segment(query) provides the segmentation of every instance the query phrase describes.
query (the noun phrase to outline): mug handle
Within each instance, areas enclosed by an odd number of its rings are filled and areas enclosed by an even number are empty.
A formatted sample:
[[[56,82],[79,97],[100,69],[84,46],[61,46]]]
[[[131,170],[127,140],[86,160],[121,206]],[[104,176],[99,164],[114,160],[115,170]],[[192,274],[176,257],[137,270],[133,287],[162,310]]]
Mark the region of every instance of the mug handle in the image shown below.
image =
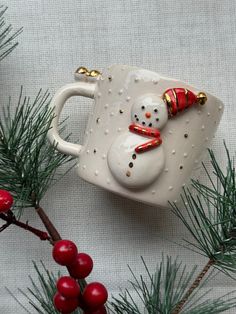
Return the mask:
[[[48,138],[50,143],[55,146],[57,150],[64,154],[73,156],[78,157],[83,147],[82,145],[69,142],[66,141],[61,138],[58,131],[58,124],[61,112],[66,102],[70,97],[75,96],[82,96],[90,98],[94,98],[94,95],[96,87],[96,83],[88,82],[77,82],[75,83],[67,84],[58,90],[52,100],[50,106],[55,117],[54,117],[52,121],[50,130],[48,132]]]

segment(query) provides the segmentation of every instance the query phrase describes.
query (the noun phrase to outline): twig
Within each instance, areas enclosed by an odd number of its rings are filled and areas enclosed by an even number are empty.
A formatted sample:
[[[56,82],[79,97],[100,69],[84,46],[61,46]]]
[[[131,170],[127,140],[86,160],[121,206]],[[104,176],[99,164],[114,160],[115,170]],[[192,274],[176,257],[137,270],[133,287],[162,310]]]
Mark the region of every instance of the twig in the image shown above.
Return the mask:
[[[3,214],[3,213],[0,214],[0,218],[5,221],[6,221],[6,225],[5,223],[0,229],[0,233],[2,231],[12,224],[17,226],[23,229],[32,233],[36,236],[40,238],[42,240],[46,240],[50,241],[51,240],[50,237],[47,232],[42,231],[29,225],[27,221],[27,223],[20,222],[22,221],[17,220],[11,211],[10,210],[7,214]]]
[[[44,225],[50,236],[53,241],[54,242],[58,241],[62,239],[59,233],[49,218],[46,214],[42,207],[38,206],[35,206],[35,209],[37,213]]]
[[[211,258],[199,274],[190,287],[185,294],[182,299],[175,307],[171,314],[179,314],[191,295],[194,291],[200,284],[202,280],[210,268],[214,263],[214,260],[211,260]]]

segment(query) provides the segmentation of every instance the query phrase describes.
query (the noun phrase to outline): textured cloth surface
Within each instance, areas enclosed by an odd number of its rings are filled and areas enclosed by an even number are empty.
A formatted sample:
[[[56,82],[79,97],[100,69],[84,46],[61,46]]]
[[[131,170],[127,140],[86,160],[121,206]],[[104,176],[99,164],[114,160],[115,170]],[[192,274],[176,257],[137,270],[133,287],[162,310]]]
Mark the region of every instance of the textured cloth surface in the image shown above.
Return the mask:
[[[65,1],[39,0],[7,0],[7,18],[16,28],[23,26],[25,30],[19,39],[20,45],[12,54],[1,63],[0,88],[0,99],[2,104],[11,95],[13,100],[17,100],[22,84],[27,94],[34,96],[40,88],[49,89],[52,94],[61,86],[73,81],[73,72],[80,64],[90,68],[101,69],[115,63],[135,65],[156,71],[164,75],[181,79],[217,95],[226,105],[225,112],[220,126],[212,145],[223,164],[224,158],[222,141],[224,137],[232,151],[236,149],[236,130],[235,126],[236,110],[235,102],[236,94],[236,65],[235,61],[236,33],[236,2],[231,0],[220,1],[216,0],[171,0],[167,1],[109,0],[69,0]],[[186,231],[178,220],[168,211],[162,211],[119,197],[82,181],[73,171],[49,191],[42,204],[60,231],[63,237],[73,239],[78,245],[80,250],[87,252],[93,256],[95,265],[91,280],[99,280],[105,283],[111,292],[117,294],[119,287],[124,288],[131,276],[126,265],[129,264],[136,273],[144,272],[140,258],[142,254],[151,270],[155,268],[156,262],[160,260],[162,252],[179,256],[187,265],[198,264],[201,268],[207,260],[173,243],[180,242]],[[10,227],[1,234],[0,249],[0,314],[25,313],[6,291],[5,285],[26,304],[17,291],[17,287],[24,288],[29,285],[28,274],[34,274],[31,260],[42,260],[53,270],[59,269],[51,259],[51,247],[23,231]],[[64,113],[70,115],[70,129],[74,135],[74,139],[81,138],[93,102],[84,99],[70,99]],[[213,287],[212,295],[219,296],[235,288],[235,283],[221,274],[207,285]],[[27,209],[23,217],[33,225],[41,226],[34,212]]]

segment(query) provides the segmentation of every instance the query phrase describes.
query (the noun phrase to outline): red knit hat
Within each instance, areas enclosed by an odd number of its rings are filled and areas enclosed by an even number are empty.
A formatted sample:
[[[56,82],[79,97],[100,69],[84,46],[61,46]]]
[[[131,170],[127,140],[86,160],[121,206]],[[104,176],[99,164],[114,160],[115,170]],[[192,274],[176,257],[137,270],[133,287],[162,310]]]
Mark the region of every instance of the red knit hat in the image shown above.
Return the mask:
[[[163,98],[167,106],[169,115],[170,117],[174,116],[179,112],[185,110],[195,104],[199,104],[204,105],[207,100],[207,98],[206,94],[202,92],[198,93],[198,95],[195,94],[191,91],[187,89],[183,88],[170,88],[165,91],[163,95]]]

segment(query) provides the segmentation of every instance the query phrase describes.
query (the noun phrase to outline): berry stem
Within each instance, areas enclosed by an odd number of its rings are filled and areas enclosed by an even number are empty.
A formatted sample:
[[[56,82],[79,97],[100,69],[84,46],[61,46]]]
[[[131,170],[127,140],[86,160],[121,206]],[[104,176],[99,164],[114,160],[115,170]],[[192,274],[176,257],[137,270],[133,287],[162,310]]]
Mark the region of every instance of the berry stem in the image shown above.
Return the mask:
[[[39,240],[46,240],[50,241],[51,239],[47,232],[43,231],[40,230],[29,225],[28,222],[24,223],[16,219],[16,218],[12,212],[10,210],[7,214],[3,214],[3,213],[0,214],[0,218],[5,221],[6,221],[6,225],[5,223],[0,229],[0,233],[2,231],[12,224],[17,226],[23,229],[32,233],[39,238],[41,239]]]
[[[35,209],[39,217],[43,223],[51,238],[53,242],[54,242],[58,241],[62,239],[59,233],[49,218],[45,212],[42,207],[38,206],[35,206]]]

